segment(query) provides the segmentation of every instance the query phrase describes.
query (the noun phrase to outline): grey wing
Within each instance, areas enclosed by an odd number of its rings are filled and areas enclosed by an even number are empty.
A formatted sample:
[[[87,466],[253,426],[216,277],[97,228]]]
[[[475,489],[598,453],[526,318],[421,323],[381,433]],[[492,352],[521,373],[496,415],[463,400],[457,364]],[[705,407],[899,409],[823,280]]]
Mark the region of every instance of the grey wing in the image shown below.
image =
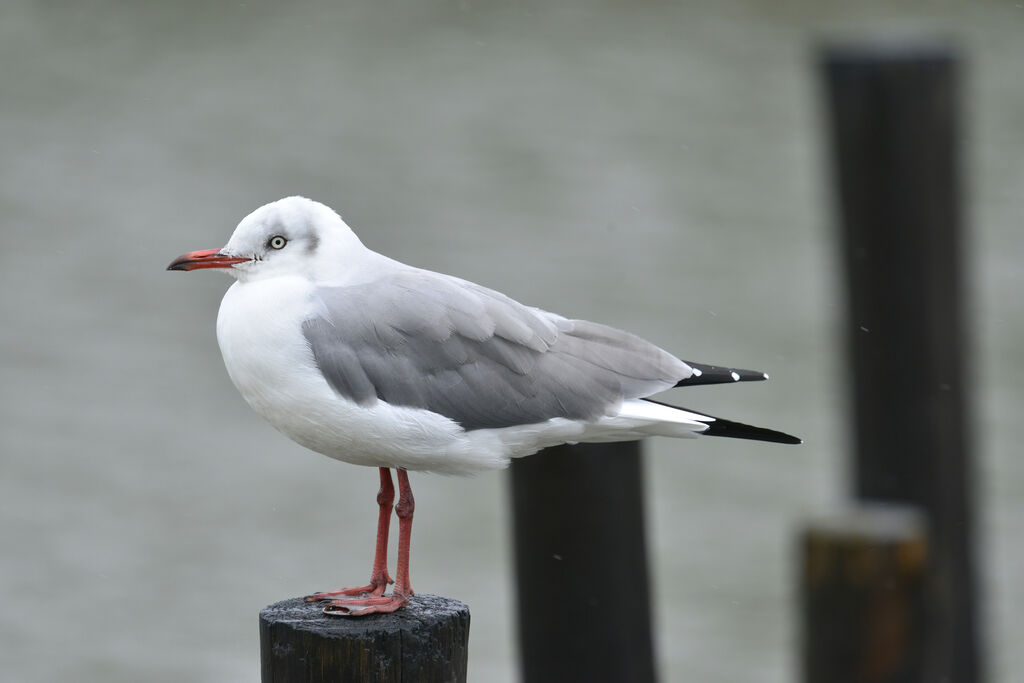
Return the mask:
[[[626,398],[638,398],[668,388],[692,373],[689,366],[657,347],[629,333],[586,321],[570,320],[520,304],[495,291],[462,280],[412,268],[380,281],[352,286],[320,288],[316,293],[322,304],[319,313],[305,322],[302,328],[321,371],[336,393],[365,406],[379,400],[395,405],[427,409],[454,420],[467,430],[535,423],[556,417],[589,420],[602,416]]]

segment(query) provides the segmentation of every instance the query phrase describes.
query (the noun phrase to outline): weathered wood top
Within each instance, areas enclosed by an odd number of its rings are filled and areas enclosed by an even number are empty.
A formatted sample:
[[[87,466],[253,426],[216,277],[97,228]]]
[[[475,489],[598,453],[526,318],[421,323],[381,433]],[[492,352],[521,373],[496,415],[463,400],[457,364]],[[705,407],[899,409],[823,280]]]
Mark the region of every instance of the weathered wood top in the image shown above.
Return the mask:
[[[432,595],[415,595],[408,606],[391,614],[375,614],[362,617],[344,617],[323,614],[323,603],[306,603],[303,598],[294,598],[269,605],[260,612],[262,679],[265,683],[281,681],[315,681],[319,683],[370,680],[408,683],[432,681],[465,681],[468,653],[469,607],[460,601]]]

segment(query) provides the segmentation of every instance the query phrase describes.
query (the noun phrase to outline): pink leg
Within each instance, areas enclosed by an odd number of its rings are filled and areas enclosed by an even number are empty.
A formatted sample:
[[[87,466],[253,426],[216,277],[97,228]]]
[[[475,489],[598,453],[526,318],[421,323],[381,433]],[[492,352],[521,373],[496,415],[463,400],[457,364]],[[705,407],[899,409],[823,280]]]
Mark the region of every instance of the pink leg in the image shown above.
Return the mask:
[[[377,497],[379,512],[375,556],[369,584],[365,586],[316,593],[305,598],[307,602],[330,600],[337,597],[367,595],[376,597],[383,594],[387,584],[394,583],[387,570],[387,551],[391,513],[395,494],[389,468],[379,468],[380,478],[380,487]]]
[[[395,511],[399,519],[399,531],[397,575],[393,592],[391,596],[377,595],[370,597],[345,600],[334,600],[324,608],[324,613],[353,616],[359,616],[367,614],[392,612],[407,605],[410,597],[414,594],[409,580],[409,563],[411,532],[415,503],[406,471],[398,468],[397,473],[398,480],[399,498]]]

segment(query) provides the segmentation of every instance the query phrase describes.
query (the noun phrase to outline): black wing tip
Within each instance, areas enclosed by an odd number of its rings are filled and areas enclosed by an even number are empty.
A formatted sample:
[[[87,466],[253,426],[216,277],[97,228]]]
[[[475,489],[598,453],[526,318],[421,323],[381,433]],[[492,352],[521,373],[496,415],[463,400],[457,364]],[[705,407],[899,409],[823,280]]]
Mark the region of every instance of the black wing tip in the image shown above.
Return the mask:
[[[779,431],[755,426],[714,417],[714,422],[708,422],[708,429],[701,434],[705,436],[714,436],[762,441],[790,445],[799,445],[804,442],[798,437]]]
[[[693,369],[693,374],[689,377],[678,381],[675,387],[730,383],[749,381],[763,381],[769,378],[768,374],[761,371],[741,369],[683,361]]]
[[[798,437],[779,431],[715,417],[696,411],[653,399],[645,398],[646,401],[700,415],[707,419],[707,429],[699,434],[703,436],[713,436],[752,440],[792,445],[798,445],[804,442]]]

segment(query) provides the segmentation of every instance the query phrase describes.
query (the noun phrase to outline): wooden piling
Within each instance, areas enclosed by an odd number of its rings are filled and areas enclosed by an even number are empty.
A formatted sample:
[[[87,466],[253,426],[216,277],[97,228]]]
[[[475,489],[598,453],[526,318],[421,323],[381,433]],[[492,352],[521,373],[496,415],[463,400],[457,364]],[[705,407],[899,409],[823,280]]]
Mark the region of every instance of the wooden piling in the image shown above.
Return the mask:
[[[362,683],[370,681],[385,683],[466,683],[470,618],[468,606],[458,601],[431,595],[414,595],[408,606],[390,614],[369,615],[362,617],[344,617],[323,614],[323,603],[306,603],[302,597],[275,603],[260,611],[261,683]]]
[[[537,683],[573,681],[646,683],[655,680],[645,539],[640,446],[638,442],[570,445],[547,449],[531,457],[514,461],[511,470],[519,636],[522,680]]]
[[[801,611],[805,643],[802,662],[804,683],[917,683],[922,681],[927,614],[925,592],[928,546],[923,516],[915,506],[861,505],[831,518],[815,520],[805,529],[801,542]]]
[[[849,309],[845,337],[852,370],[855,455],[851,469],[854,493],[858,499],[919,504],[928,519],[932,546],[927,581],[929,619],[923,680],[982,681],[977,630],[977,590],[974,561],[973,474],[969,452],[971,414],[966,383],[967,357],[959,155],[959,58],[952,46],[928,41],[829,45],[822,57],[835,166],[845,280]]]

